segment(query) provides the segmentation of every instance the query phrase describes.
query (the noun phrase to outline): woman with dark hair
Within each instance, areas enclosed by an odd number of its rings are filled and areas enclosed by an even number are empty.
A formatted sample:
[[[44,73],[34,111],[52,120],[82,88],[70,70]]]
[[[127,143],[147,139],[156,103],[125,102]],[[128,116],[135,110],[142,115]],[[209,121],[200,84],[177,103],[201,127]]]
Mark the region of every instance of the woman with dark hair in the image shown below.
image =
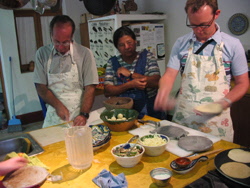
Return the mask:
[[[118,96],[123,97],[129,97],[133,99],[134,103],[133,109],[137,110],[139,113],[139,118],[141,118],[145,115],[147,115],[161,119],[162,119],[162,112],[154,111],[153,107],[155,98],[157,93],[158,86],[158,82],[160,78],[160,71],[156,59],[151,52],[149,52],[145,49],[139,52],[136,51],[136,43],[137,45],[136,37],[133,31],[129,27],[123,26],[116,30],[113,36],[113,41],[115,46],[121,54],[110,58],[107,64],[104,86],[105,92],[105,96],[108,97]]]

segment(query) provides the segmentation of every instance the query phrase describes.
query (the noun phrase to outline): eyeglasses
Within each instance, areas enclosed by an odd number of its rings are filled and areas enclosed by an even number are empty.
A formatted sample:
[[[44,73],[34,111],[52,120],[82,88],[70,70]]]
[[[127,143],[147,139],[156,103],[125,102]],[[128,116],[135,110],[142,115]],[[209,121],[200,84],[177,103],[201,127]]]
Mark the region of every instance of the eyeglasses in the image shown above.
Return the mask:
[[[53,40],[53,44],[56,46],[62,45],[66,47],[70,45],[71,41],[60,42],[54,41]]]
[[[186,18],[186,26],[190,28],[199,28],[197,27],[204,28],[209,28],[212,24],[212,23],[214,20],[215,15],[214,14],[212,20],[208,22],[205,24],[196,25],[192,25],[188,24],[188,15]]]

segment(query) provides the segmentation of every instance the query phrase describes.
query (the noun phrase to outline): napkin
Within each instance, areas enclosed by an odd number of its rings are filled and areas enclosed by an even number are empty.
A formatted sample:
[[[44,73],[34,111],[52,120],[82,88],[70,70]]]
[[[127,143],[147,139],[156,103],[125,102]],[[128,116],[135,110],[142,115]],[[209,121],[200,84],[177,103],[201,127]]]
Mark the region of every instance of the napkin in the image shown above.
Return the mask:
[[[118,174],[116,177],[111,174],[110,172],[105,169],[104,169],[92,180],[95,184],[101,188],[127,188],[127,183],[126,178],[124,174],[125,173]]]

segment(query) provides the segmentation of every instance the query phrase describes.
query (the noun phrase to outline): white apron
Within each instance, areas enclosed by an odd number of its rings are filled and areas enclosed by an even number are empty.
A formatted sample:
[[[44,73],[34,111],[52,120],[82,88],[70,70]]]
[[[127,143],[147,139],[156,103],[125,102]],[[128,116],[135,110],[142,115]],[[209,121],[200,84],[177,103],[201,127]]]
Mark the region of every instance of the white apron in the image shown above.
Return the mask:
[[[229,86],[226,79],[225,69],[223,63],[222,59],[222,55],[223,43],[219,45],[217,43],[214,49],[214,56],[205,56],[193,54],[193,42],[188,51],[188,55],[184,71],[182,75],[182,82],[179,94],[175,112],[173,119],[174,122],[181,124],[185,126],[218,136],[225,140],[233,142],[233,130],[232,121],[230,115],[230,108],[223,111],[220,115],[216,116],[212,116],[196,114],[193,110],[195,106],[208,103],[217,101],[223,98],[229,91]]]
[[[73,46],[71,42],[70,47],[70,53],[72,61],[71,71],[65,73],[51,74],[50,73],[50,68],[52,60],[52,55],[53,49],[52,51],[48,61],[47,69],[48,79],[48,87],[53,93],[66,107],[69,110],[70,114],[70,120],[73,120],[80,113],[81,97],[82,99],[83,89],[81,85],[80,86],[78,71],[76,62],[74,61],[73,54]],[[47,111],[43,126],[43,128],[63,123],[65,122],[58,116],[57,115],[55,110],[52,106],[48,105]]]

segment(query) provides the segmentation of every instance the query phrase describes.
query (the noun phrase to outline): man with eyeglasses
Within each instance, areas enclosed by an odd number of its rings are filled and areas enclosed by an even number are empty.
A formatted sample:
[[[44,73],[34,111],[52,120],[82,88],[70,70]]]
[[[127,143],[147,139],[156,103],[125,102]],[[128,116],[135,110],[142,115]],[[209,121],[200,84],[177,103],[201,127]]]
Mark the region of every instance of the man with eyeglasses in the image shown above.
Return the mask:
[[[221,11],[218,8],[217,0],[187,0],[185,8],[187,15],[186,22],[186,26],[192,28],[192,32],[177,39],[172,49],[167,69],[160,81],[159,88],[154,107],[157,110],[167,110],[171,109],[175,106],[173,121],[188,127],[218,136],[227,141],[233,141],[233,128],[230,113],[230,107],[232,103],[242,98],[247,91],[249,85],[247,61],[242,44],[239,40],[221,31],[219,26],[215,21],[219,16]],[[219,105],[224,110],[219,114],[208,115],[193,109],[202,104]],[[171,100],[169,96],[176,78],[179,70],[181,74],[181,85],[176,103]],[[232,76],[236,82],[234,88],[230,90],[230,83]]]
[[[93,104],[95,87],[98,83],[98,75],[94,57],[92,53],[89,49],[78,44],[72,39],[75,29],[75,25],[73,21],[69,16],[63,15],[59,15],[54,17],[50,23],[50,31],[52,44],[44,46],[38,49],[36,53],[36,61],[34,75],[34,80],[38,94],[48,105],[46,116],[44,121],[43,128],[70,121],[73,121],[73,125],[76,126],[85,125],[89,116],[89,113]]]

